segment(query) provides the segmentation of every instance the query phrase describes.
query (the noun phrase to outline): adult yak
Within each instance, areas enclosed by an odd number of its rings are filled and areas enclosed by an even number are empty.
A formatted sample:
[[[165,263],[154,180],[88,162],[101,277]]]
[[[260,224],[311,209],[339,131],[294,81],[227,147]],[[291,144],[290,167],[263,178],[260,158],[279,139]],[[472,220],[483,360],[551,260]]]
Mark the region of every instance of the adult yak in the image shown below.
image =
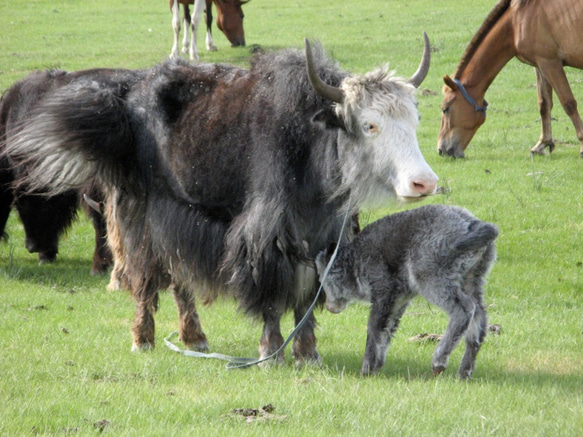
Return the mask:
[[[37,192],[31,192],[25,187],[14,188],[13,182],[28,174],[27,165],[20,165],[16,159],[7,152],[0,159],[0,235],[5,234],[5,228],[11,209],[15,208],[18,212],[25,230],[25,246],[31,253],[38,253],[39,263],[52,262],[57,258],[59,238],[75,219],[80,202],[81,194],[85,194],[99,201],[103,195],[97,184],[87,183],[79,190],[74,189],[49,197],[40,194],[47,192],[44,187]],[[47,95],[51,95],[57,88],[82,80],[98,79],[112,84],[126,82],[130,77],[137,76],[137,72],[126,70],[115,70],[99,69],[69,73],[59,70],[36,72],[17,82],[2,94],[0,101],[0,149],[29,117],[44,100]],[[90,208],[85,208],[93,221],[96,237],[96,241],[91,272],[96,274],[105,272],[112,262],[112,256],[106,243],[105,223],[101,214]]]
[[[126,277],[138,305],[132,330],[134,351],[154,347],[154,316],[158,303],[158,291],[172,284],[179,313],[179,334],[185,346],[198,350],[208,350],[207,339],[201,328],[195,306],[195,294],[209,302],[222,291],[236,295],[244,312],[263,318],[264,326],[259,348],[261,357],[268,356],[283,344],[279,321],[285,310],[294,309],[296,322],[303,317],[315,294],[317,282],[313,261],[317,254],[338,238],[345,210],[353,212],[363,203],[397,197],[406,202],[435,193],[437,178],[418,149],[416,133],[419,118],[414,93],[429,69],[429,42],[425,36],[425,52],[418,71],[407,81],[390,76],[385,67],[363,75],[351,75],[339,69],[319,45],[313,48],[306,41],[306,53],[292,49],[254,55],[249,70],[222,64],[192,64],[172,59],[152,69],[125,94],[101,80],[89,80],[61,87],[46,99],[17,136],[8,142],[8,151],[35,166],[25,182],[34,186],[51,186],[53,194],[81,185],[94,176],[112,189],[113,215],[124,245]],[[315,320],[313,314],[295,336],[292,352],[297,363],[319,360],[314,332]]]

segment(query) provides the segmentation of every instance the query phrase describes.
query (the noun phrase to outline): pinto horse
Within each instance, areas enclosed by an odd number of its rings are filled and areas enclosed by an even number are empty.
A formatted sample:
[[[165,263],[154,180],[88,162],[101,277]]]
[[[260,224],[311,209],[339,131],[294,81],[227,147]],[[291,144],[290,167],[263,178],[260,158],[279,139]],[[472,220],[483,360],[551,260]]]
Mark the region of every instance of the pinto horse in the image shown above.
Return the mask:
[[[213,42],[211,29],[212,23],[212,3],[215,4],[217,11],[217,26],[225,35],[233,47],[238,46],[245,46],[245,38],[243,26],[243,21],[244,15],[242,11],[242,5],[250,0],[169,0],[169,4],[172,15],[172,24],[174,32],[174,41],[170,57],[175,57],[179,56],[178,48],[181,23],[180,17],[179,4],[182,4],[184,15],[184,26],[185,30],[184,35],[182,53],[188,52],[191,60],[199,60],[197,48],[197,30],[202,13],[206,10],[206,24],[207,28],[206,39],[206,48],[210,51],[216,51],[217,49]],[[193,15],[190,14],[189,5],[194,5]],[[192,39],[189,43],[189,27],[192,32]]]
[[[554,148],[551,126],[552,90],[556,93],[566,114],[570,117],[581,145],[580,154],[583,159],[583,123],[577,109],[577,104],[570,87],[563,66],[569,66],[583,70],[583,2],[576,0],[501,0],[492,10],[467,47],[453,76],[444,76],[445,85],[443,89],[442,120],[437,147],[439,153],[457,157],[464,157],[464,152],[476,131],[485,122],[487,106],[484,96],[489,86],[507,62],[516,57],[521,61],[535,67],[537,82],[539,109],[542,121],[542,133],[536,145],[530,149],[532,154],[544,154],[547,147],[551,153]]]

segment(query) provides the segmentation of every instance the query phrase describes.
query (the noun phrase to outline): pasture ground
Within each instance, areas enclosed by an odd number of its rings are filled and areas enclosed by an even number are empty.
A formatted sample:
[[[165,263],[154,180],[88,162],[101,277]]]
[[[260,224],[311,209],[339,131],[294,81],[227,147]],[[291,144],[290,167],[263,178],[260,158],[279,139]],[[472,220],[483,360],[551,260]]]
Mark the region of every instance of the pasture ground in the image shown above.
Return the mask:
[[[491,0],[408,0],[404,1],[354,0],[327,3],[298,1],[254,0],[244,7],[247,48],[230,48],[227,39],[214,28],[217,53],[209,53],[199,44],[202,61],[246,64],[252,45],[268,48],[301,47],[305,36],[319,39],[347,71],[364,72],[388,61],[404,77],[414,72],[421,54],[423,30],[429,34],[433,47],[431,71],[419,95],[421,148],[448,192],[429,201],[458,205],[499,226],[498,259],[486,286],[490,323],[501,325],[501,333],[487,336],[472,382],[461,382],[455,377],[463,346],[454,351],[449,368],[438,378],[431,377],[430,360],[434,344],[407,341],[419,333],[442,333],[447,321],[445,314],[417,299],[402,320],[382,373],[367,379],[358,376],[365,344],[367,307],[355,304],[339,316],[318,311],[318,337],[323,366],[295,369],[288,354],[284,367],[227,371],[222,362],[187,359],[164,348],[162,339],[178,327],[172,296],[163,293],[157,320],[157,349],[150,353],[130,354],[133,302],[125,292],[106,293],[107,277],[89,277],[93,239],[92,230],[83,215],[62,242],[57,264],[41,266],[24,248],[22,225],[13,214],[8,225],[9,241],[0,243],[0,435],[209,435],[386,435],[437,436],[481,435],[576,436],[583,428],[583,165],[573,127],[557,102],[553,114],[557,147],[552,156],[530,158],[528,151],[540,135],[533,68],[512,60],[488,90],[489,118],[475,137],[465,160],[442,159],[435,152],[440,120],[442,75],[453,73],[463,49],[495,2]],[[170,17],[166,1],[87,0],[5,0],[0,3],[0,91],[33,70],[47,67],[71,70],[95,67],[148,67],[166,58],[172,45]],[[238,313],[234,301],[222,300],[199,311],[213,351],[255,357],[261,326]],[[567,70],[576,96],[583,100],[583,71]],[[398,209],[396,205],[362,214],[367,222]],[[292,330],[292,319],[284,319],[284,333]]]

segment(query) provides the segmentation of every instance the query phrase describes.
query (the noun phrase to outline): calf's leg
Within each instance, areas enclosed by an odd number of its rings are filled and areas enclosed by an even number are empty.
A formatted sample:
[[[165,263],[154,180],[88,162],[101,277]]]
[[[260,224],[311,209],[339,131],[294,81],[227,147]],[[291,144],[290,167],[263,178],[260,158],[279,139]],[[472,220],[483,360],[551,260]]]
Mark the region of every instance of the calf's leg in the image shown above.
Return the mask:
[[[389,290],[385,290],[373,299],[370,316],[369,316],[367,336],[365,353],[361,370],[361,375],[366,376],[374,374],[380,370],[384,365],[392,337],[398,328],[399,322],[402,316],[410,302],[412,296],[397,296]]]
[[[446,330],[441,340],[434,351],[432,362],[432,369],[434,376],[443,372],[447,366],[450,354],[460,341],[466,332],[474,316],[476,305],[473,299],[463,293],[460,286],[453,284],[445,284],[443,292],[438,292],[427,297],[430,302],[438,306],[448,314],[450,319]],[[434,296],[440,296],[435,300]]]
[[[467,379],[471,377],[475,366],[476,358],[487,332],[487,314],[483,300],[483,277],[488,270],[494,256],[492,246],[477,266],[469,273],[468,278],[464,284],[464,291],[467,295],[471,296],[475,303],[475,310],[474,315],[465,336],[466,349],[459,368],[459,375],[461,379]]]

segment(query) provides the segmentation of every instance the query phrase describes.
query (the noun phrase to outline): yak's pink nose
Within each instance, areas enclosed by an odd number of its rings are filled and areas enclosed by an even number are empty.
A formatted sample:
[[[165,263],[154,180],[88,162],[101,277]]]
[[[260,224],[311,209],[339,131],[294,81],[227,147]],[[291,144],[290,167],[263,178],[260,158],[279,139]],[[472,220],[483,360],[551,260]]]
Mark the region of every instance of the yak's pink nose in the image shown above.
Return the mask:
[[[423,196],[431,195],[435,193],[437,184],[437,180],[423,180],[420,179],[412,181],[411,186],[412,190],[416,193],[418,193]]]

